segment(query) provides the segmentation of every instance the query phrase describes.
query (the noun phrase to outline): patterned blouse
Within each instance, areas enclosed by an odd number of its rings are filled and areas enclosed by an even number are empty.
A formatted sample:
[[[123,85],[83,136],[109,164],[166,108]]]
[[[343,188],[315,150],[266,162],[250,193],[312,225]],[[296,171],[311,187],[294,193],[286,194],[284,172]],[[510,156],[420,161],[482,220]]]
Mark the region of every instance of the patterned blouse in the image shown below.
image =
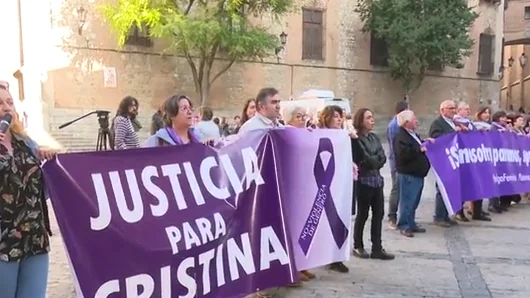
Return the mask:
[[[8,153],[6,147],[0,144],[0,261],[19,261],[31,256],[49,252],[49,239],[47,231],[47,210],[45,204],[42,173],[40,163],[27,143],[19,137],[14,136],[12,141],[13,153]]]

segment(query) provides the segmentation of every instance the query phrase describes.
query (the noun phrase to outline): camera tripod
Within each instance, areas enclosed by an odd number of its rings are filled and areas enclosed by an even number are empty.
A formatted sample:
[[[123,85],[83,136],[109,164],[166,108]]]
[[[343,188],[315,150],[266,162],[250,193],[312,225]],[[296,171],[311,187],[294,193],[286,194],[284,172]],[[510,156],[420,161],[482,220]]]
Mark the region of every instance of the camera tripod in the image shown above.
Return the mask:
[[[101,151],[114,150],[114,146],[113,141],[110,135],[109,122],[109,112],[105,111],[97,111],[96,115],[97,114],[99,126],[96,147],[96,151]]]
[[[96,151],[114,150],[114,143],[112,137],[111,139],[111,134],[109,126],[109,116],[110,112],[102,110],[97,110],[86,114],[82,116],[64,124],[63,124],[57,128],[61,129],[68,126],[78,121],[91,115],[96,114],[98,121],[99,126],[97,139],[96,144]]]

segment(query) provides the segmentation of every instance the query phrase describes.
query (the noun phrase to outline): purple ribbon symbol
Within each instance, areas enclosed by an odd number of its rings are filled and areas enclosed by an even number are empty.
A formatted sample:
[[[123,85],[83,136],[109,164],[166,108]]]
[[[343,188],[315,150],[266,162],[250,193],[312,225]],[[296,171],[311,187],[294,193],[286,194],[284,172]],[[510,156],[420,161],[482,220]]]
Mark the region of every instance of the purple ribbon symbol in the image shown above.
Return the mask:
[[[305,255],[307,255],[320,221],[322,215],[322,211],[325,210],[334,240],[339,250],[343,246],[348,236],[348,229],[342,221],[338,214],[331,194],[330,187],[335,171],[335,162],[333,152],[333,146],[331,140],[327,138],[320,138],[319,145],[314,166],[314,174],[318,187],[318,191],[309,215],[303,228],[298,241]],[[323,153],[327,153],[331,156],[325,168],[322,158]]]

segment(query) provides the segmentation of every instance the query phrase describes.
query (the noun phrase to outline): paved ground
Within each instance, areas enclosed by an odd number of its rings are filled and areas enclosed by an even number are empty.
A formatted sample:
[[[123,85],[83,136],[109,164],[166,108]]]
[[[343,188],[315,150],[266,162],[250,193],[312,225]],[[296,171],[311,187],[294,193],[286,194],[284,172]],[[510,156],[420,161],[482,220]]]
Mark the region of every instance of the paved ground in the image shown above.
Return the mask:
[[[433,177],[429,177],[418,214],[419,221],[428,232],[411,239],[400,236],[398,232],[389,230],[386,225],[383,234],[385,249],[397,255],[395,261],[381,261],[352,259],[348,262],[351,272],[347,274],[332,273],[322,269],[314,271],[318,274],[318,279],[307,283],[300,289],[280,292],[280,296],[295,297],[312,297],[333,298],[358,297],[371,298],[382,297],[395,298],[399,297],[414,298],[418,297],[461,298],[521,298],[530,297],[530,204],[516,205],[509,213],[493,216],[493,221],[488,223],[473,222],[449,229],[444,229],[431,225],[434,193]],[[50,298],[75,298],[70,271],[57,225],[53,224],[55,234],[52,238],[51,269],[48,292]],[[390,180],[389,173],[386,178],[387,184],[385,193],[389,194]]]

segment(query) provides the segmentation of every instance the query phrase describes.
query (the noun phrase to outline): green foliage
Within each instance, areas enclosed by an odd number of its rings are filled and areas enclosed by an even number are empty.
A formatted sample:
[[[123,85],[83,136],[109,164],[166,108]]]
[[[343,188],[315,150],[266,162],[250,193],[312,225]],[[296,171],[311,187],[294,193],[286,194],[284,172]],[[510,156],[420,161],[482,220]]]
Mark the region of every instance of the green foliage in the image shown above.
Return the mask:
[[[278,35],[269,33],[265,27],[254,24],[250,18],[261,19],[269,17],[273,20],[277,20],[284,15],[290,12],[294,5],[294,0],[117,0],[115,4],[101,6],[101,11],[118,34],[118,42],[120,46],[124,44],[132,26],[137,26],[141,28],[149,28],[148,32],[151,36],[169,41],[172,51],[185,57],[189,64],[195,83],[195,89],[201,97],[201,104],[205,104],[211,84],[232,66],[235,61],[263,59],[274,54],[274,49],[280,45]],[[216,57],[224,60],[223,65],[216,74],[211,74]]]
[[[468,4],[468,0],[359,0],[356,10],[364,23],[363,32],[375,32],[376,37],[384,39],[388,45],[389,67],[392,78],[401,81],[406,91],[419,86],[429,66],[437,64],[458,68],[462,68],[462,58],[471,54],[473,41],[468,34],[470,28],[478,16]]]

